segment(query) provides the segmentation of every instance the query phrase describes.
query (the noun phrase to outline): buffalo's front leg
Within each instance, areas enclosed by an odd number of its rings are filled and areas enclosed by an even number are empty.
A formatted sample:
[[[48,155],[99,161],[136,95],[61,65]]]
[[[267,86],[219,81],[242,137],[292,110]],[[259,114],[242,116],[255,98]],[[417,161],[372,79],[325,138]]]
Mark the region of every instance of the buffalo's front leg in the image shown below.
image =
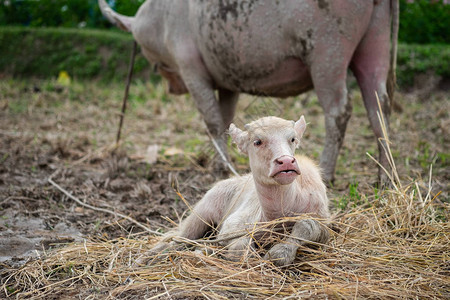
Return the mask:
[[[228,160],[227,148],[225,139],[223,136],[226,126],[224,118],[224,114],[229,115],[228,111],[224,113],[220,103],[216,98],[212,79],[202,61],[200,55],[193,44],[192,47],[187,46],[182,50],[183,54],[179,56],[180,73],[186,86],[194,100],[196,106],[204,120],[215,145],[218,149],[221,160],[221,169],[225,170]],[[231,107],[234,107],[235,103],[234,97],[230,97],[232,103]]]
[[[340,74],[336,75],[334,79],[327,76],[316,75],[314,82],[319,101],[324,111],[326,132],[324,148],[320,158],[320,167],[322,168],[324,181],[328,183],[333,182],[337,159],[343,142],[348,121],[351,115],[352,107],[347,94],[346,81],[346,69],[342,68]]]
[[[219,103],[223,121],[226,129],[227,129],[233,120],[235,114],[236,106],[239,97],[239,93],[230,91],[225,89],[219,89]]]

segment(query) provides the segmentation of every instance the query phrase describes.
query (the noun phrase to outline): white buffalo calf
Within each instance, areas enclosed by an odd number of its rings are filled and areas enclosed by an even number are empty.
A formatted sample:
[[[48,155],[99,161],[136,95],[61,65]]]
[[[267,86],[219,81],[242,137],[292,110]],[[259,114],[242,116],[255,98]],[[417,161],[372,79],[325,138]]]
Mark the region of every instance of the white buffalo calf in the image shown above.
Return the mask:
[[[307,214],[324,219],[329,218],[328,201],[325,185],[323,184],[319,170],[313,162],[304,156],[294,156],[295,151],[306,128],[306,123],[303,116],[296,122],[274,117],[265,117],[246,125],[244,131],[231,124],[229,130],[232,139],[241,151],[249,156],[251,174],[220,181],[196,204],[191,213],[174,231],[168,233],[150,252],[155,254],[169,247],[174,246],[175,242],[167,243],[169,239],[176,236],[192,239],[199,239],[213,226],[218,233],[217,239],[224,241],[231,253],[242,255],[246,249],[254,243],[255,236],[243,235],[236,237],[237,232],[251,232],[257,223],[270,221],[284,217],[293,217],[303,214]],[[294,259],[299,246],[308,242],[325,243],[328,239],[328,230],[313,218],[299,220],[295,222],[289,235],[281,242],[271,247],[265,257],[280,266],[290,264]],[[258,235],[263,240],[265,235]],[[258,244],[265,244],[261,240]]]

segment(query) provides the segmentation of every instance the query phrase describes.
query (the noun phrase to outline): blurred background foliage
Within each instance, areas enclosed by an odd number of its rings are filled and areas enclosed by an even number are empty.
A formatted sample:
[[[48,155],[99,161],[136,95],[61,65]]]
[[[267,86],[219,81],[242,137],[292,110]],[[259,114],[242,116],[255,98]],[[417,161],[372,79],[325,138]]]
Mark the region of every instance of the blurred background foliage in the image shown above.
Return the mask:
[[[112,26],[102,17],[97,4],[97,0],[0,0],[0,25],[20,25],[36,27],[55,27],[59,26],[63,27],[96,28],[109,28]],[[400,26],[399,39],[401,42],[422,44],[431,43],[450,43],[450,1],[446,0],[400,0]],[[107,2],[117,11],[126,15],[134,15],[144,0],[108,0]]]
[[[0,0],[0,26],[5,25],[20,25],[36,27],[51,27],[108,28],[112,26],[104,19],[98,7],[97,0]],[[106,0],[116,11],[126,15],[134,15],[139,7],[145,0]]]
[[[399,40],[405,43],[427,44],[438,43],[450,43],[450,0],[417,0],[413,1],[409,0],[400,0],[400,17]]]

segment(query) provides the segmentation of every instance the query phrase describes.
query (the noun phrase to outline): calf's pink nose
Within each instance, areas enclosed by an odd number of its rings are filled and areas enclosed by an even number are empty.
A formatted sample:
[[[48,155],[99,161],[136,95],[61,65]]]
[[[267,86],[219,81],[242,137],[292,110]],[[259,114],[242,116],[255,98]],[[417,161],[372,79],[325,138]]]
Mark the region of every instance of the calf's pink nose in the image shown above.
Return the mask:
[[[275,159],[275,163],[279,165],[288,164],[292,164],[296,161],[295,157],[287,155],[283,155]]]

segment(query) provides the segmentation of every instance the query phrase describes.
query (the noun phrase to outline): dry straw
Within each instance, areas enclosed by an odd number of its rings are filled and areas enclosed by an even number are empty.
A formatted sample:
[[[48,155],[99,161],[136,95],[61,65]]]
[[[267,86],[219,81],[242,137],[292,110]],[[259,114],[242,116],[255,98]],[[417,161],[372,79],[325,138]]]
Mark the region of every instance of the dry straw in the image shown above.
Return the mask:
[[[184,248],[162,254],[145,266],[133,266],[134,260],[158,241],[159,237],[142,238],[138,235],[106,241],[85,241],[52,251],[18,269],[5,272],[2,287],[5,294],[12,297],[41,299],[82,294],[86,297],[113,299],[176,299],[195,298],[218,299],[241,298],[260,299],[277,298],[390,299],[450,299],[450,270],[449,255],[450,245],[449,204],[438,200],[439,194],[433,196],[431,192],[431,167],[428,187],[415,182],[405,185],[401,184],[389,148],[389,141],[385,138],[393,174],[389,173],[392,188],[377,193],[364,203],[358,204],[335,217],[333,223],[335,228],[330,243],[314,249],[301,247],[295,263],[285,268],[278,268],[261,258],[263,251],[238,262],[229,261],[222,258],[223,248],[219,245],[209,242],[183,240],[184,245],[196,245],[196,250]],[[267,228],[274,224],[258,224],[255,229]]]

